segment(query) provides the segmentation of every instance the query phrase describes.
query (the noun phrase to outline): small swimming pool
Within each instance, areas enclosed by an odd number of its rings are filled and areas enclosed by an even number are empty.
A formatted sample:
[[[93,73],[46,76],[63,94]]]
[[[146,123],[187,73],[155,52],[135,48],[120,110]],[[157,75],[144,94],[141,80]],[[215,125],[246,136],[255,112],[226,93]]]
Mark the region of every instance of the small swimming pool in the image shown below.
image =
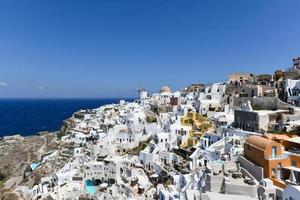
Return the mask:
[[[95,186],[94,188],[93,181],[89,179],[85,181],[85,185],[86,191],[88,194],[94,194],[96,191]]]
[[[40,165],[37,163],[32,163],[30,166],[32,171],[33,171]]]
[[[211,161],[210,164],[213,165],[219,165],[226,164],[226,162],[221,160],[213,160],[215,161]]]

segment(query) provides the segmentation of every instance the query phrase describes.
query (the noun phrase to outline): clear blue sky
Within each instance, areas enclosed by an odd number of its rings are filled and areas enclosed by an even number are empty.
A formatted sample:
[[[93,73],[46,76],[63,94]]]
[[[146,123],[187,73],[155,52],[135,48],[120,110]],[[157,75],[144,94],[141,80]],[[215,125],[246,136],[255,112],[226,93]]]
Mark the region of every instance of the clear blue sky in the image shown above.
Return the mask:
[[[137,86],[142,85],[151,91],[157,91],[162,85],[168,85],[173,89],[180,89],[193,82],[202,82],[206,83],[226,80],[229,73],[240,71],[258,73],[270,73],[279,68],[285,68],[291,66],[292,58],[300,55],[300,17],[299,13],[300,1],[296,0],[285,1],[281,0],[207,0],[203,1],[161,0],[94,0],[82,1],[72,0],[38,0],[34,1],[26,0],[0,0],[0,97],[125,97],[136,96]]]

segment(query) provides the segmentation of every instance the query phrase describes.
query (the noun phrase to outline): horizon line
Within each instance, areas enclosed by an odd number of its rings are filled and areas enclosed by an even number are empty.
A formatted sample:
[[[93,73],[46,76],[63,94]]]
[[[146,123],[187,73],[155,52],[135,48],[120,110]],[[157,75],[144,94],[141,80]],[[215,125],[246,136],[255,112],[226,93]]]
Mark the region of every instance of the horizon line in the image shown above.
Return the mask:
[[[6,99],[21,99],[19,100],[24,99],[126,99],[124,100],[129,99],[134,99],[138,97],[0,97],[0,101],[2,98],[3,100]]]

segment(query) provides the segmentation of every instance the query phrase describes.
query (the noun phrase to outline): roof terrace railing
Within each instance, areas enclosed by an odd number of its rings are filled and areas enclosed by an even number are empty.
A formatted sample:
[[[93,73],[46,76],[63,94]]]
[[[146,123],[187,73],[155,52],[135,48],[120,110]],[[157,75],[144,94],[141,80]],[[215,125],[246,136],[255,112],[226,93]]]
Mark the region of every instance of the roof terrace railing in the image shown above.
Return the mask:
[[[287,154],[282,154],[280,155],[275,155],[265,156],[265,159],[268,160],[279,160],[288,158],[290,156]]]
[[[290,149],[288,150],[287,151],[288,154],[293,154],[300,155],[300,149]]]

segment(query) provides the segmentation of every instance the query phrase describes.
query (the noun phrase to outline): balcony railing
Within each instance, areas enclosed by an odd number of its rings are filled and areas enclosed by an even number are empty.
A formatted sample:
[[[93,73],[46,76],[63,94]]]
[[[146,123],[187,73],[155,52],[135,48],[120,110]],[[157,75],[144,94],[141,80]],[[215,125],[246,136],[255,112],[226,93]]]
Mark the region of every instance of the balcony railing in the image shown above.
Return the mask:
[[[265,156],[266,161],[267,160],[276,160],[285,159],[289,157],[289,155],[285,154],[280,154],[282,155],[277,155],[273,156],[275,155]]]
[[[300,149],[289,149],[288,152],[293,154],[300,155]]]

